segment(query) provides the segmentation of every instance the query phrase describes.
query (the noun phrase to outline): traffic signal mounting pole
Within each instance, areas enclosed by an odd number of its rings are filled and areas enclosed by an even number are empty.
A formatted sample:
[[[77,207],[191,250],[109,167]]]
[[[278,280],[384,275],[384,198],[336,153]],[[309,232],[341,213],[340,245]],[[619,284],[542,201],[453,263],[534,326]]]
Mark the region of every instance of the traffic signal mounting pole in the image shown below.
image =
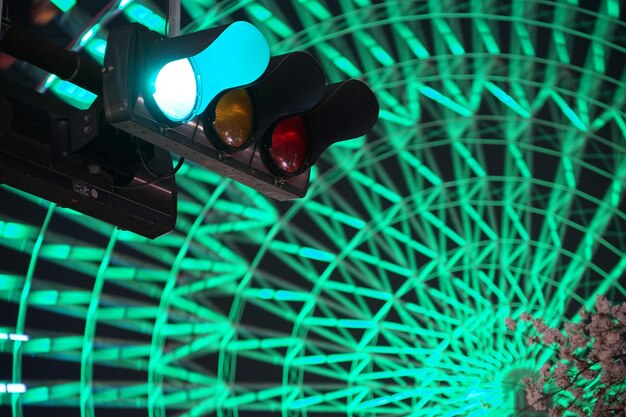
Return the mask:
[[[181,4],[180,0],[168,0],[168,14],[167,37],[177,37],[180,33],[180,22],[181,8]]]

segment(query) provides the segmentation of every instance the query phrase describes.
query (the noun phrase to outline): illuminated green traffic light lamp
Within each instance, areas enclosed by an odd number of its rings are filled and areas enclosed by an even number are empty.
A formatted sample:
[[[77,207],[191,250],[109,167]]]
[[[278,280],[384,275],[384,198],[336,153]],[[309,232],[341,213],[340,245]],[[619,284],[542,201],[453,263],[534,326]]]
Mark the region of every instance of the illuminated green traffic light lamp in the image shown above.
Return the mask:
[[[185,123],[202,113],[218,94],[225,90],[250,84],[258,79],[264,73],[269,61],[269,47],[263,35],[253,26],[246,22],[236,22],[224,28],[217,33],[213,30],[210,35],[216,37],[212,42],[204,35],[201,42],[196,34],[185,36],[179,40],[175,38],[162,40],[169,45],[165,47],[158,42],[153,44],[147,56],[148,65],[159,67],[162,61],[170,60],[157,70],[156,78],[152,79],[152,72],[147,71],[149,85],[154,91],[151,96],[156,106],[168,120],[174,123]],[[190,44],[194,49],[189,49]]]
[[[186,123],[204,112],[208,105],[223,91],[247,85],[257,80],[264,73],[269,61],[269,47],[263,35],[252,25],[246,22],[236,22],[229,25],[172,38],[165,38],[136,26],[113,33],[109,43],[115,46],[115,51],[108,50],[105,59],[105,72],[103,77],[105,110],[110,123],[122,126],[129,124],[146,125],[146,128],[154,128],[153,116],[166,125],[174,126]],[[141,114],[144,105],[151,114]],[[111,66],[111,71],[106,71],[106,65]]]

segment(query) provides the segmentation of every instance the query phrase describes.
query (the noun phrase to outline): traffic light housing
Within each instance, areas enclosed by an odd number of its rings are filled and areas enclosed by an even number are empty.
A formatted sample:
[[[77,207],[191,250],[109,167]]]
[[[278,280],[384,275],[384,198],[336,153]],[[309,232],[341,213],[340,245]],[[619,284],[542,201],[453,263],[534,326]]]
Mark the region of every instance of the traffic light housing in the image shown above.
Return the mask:
[[[365,134],[372,128],[378,116],[378,103],[371,90],[361,81],[351,79],[346,81],[325,86],[321,100],[315,107],[302,113],[298,112],[277,119],[261,139],[261,151],[262,159],[273,174],[284,177],[291,177],[301,173],[315,164],[323,152],[331,145],[337,142],[354,138]]]
[[[236,22],[230,25],[172,38],[165,38],[140,26],[131,26],[110,34],[104,60],[103,89],[105,113],[110,124],[144,140],[249,186],[277,200],[286,200],[303,197],[308,189],[310,168],[328,146],[338,141],[361,136],[371,129],[378,117],[378,104],[372,91],[358,80],[328,85],[322,68],[312,56],[301,51],[269,58],[269,49],[261,34],[250,23]],[[178,81],[189,77],[190,82],[178,82],[173,100],[163,100],[161,77],[167,77],[170,65]],[[202,75],[190,77],[191,72]],[[222,75],[208,76],[213,72]]]
[[[134,138],[107,125],[101,103],[97,101],[87,110],[78,110],[50,95],[45,95],[0,78],[0,182],[88,215],[149,238],[155,238],[172,230],[176,226],[177,208],[177,189],[175,179],[167,175],[172,172],[172,161],[169,152]],[[163,177],[157,183],[153,174]]]

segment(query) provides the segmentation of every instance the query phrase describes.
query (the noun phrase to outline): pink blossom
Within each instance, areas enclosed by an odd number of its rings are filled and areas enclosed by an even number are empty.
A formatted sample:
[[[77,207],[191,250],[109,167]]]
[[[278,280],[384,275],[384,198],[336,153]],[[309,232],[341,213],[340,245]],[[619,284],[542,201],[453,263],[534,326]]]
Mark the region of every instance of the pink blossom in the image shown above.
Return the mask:
[[[577,398],[581,398],[584,393],[584,391],[582,388],[573,386],[569,390],[572,395]]]
[[[577,369],[582,369],[582,377],[590,381],[594,380],[598,375],[598,371],[591,368],[585,365],[584,367],[580,367]]]
[[[593,337],[600,336],[604,333],[609,331],[612,327],[612,323],[608,315],[598,315],[600,314],[592,316],[592,317],[588,327],[590,335]]]
[[[508,316],[505,320],[505,324],[508,330],[513,331],[515,331],[517,326],[517,323],[509,317]]]
[[[583,329],[583,325],[579,323],[565,323],[565,329],[569,339],[569,343],[572,350],[581,349],[587,346],[589,340],[584,336]]]
[[[527,345],[530,346],[534,345],[535,344],[539,343],[540,339],[536,336],[532,336],[527,338]]]
[[[561,407],[557,406],[557,407],[552,408],[549,413],[549,417],[562,417],[564,412],[564,409]]]
[[[540,319],[532,319],[531,321],[535,329],[538,333],[545,333],[549,328],[545,323],[543,319],[539,318]]]
[[[530,384],[526,385],[527,400],[529,404],[533,409],[538,410],[545,410],[546,408],[544,400],[544,396],[541,391],[537,385],[531,382]]]
[[[589,415],[582,409],[582,408],[576,405],[570,405],[568,411],[570,411],[581,417]]]
[[[622,326],[626,326],[626,303],[622,303],[624,304],[614,306],[612,307],[611,314]]]
[[[537,410],[545,409],[545,399],[549,396],[559,403],[550,409],[550,416],[559,417],[566,415],[575,415],[589,417],[626,416],[626,303],[614,306],[603,296],[597,296],[596,301],[596,313],[590,313],[584,310],[579,311],[582,323],[564,323],[565,333],[547,325],[542,318],[536,319],[526,313],[519,316],[522,322],[531,322],[533,328],[529,330],[526,340],[530,346],[542,341],[545,346],[557,344],[558,350],[551,346],[555,353],[554,367],[549,362],[540,367],[538,379],[524,379],[528,401]],[[508,329],[514,328],[515,322],[509,318],[505,321]]]
[[[570,361],[574,360],[572,349],[567,346],[564,343],[561,347],[560,351],[561,359],[565,360]]]
[[[589,316],[589,312],[585,309],[583,308],[579,310],[578,314],[582,320],[587,320]]]
[[[610,314],[611,310],[611,304],[606,297],[601,295],[597,295],[596,298],[596,307],[598,314],[602,314],[606,315]]]
[[[521,321],[524,322],[528,322],[532,320],[532,316],[530,314],[526,313],[522,313],[520,316]]]
[[[562,401],[565,406],[555,405],[550,411],[550,416],[559,417],[566,415],[590,416],[595,417],[626,416],[626,303],[614,306],[603,296],[597,296],[596,301],[596,313],[590,313],[584,310],[580,310],[581,323],[564,323],[565,332],[549,327],[541,318],[535,319],[525,312],[519,318],[524,322],[531,322],[534,330],[526,338],[527,344],[532,345],[541,341],[547,346],[556,344],[554,366],[547,363],[540,368],[537,380],[525,380],[528,402],[536,409],[545,409],[544,399],[554,395],[555,400]],[[513,324],[507,321],[507,328]]]
[[[549,345],[554,343],[558,343],[560,344],[565,343],[565,338],[561,332],[556,329],[549,328],[545,328],[547,329],[543,332],[543,340],[544,344]]]
[[[555,382],[558,387],[562,389],[567,389],[570,384],[570,380],[568,374],[568,368],[563,362],[559,362],[554,370]]]

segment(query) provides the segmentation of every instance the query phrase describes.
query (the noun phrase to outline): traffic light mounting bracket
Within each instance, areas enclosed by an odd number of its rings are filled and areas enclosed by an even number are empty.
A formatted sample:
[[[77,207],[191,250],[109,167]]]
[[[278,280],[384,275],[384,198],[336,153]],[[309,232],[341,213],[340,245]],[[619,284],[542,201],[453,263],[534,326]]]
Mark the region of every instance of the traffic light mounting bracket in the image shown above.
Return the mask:
[[[100,139],[105,143],[128,148],[123,142],[136,141],[123,133],[117,136],[93,118],[103,109],[96,104],[88,111],[81,111],[71,107],[52,96],[45,95],[0,78],[0,169],[0,183],[4,183],[56,203],[131,231],[149,238],[155,238],[175,228],[177,213],[177,188],[174,178],[169,178],[154,185],[135,188],[116,187],[103,173],[117,171],[122,174],[116,155],[106,155],[94,156],[93,151],[98,152],[99,145],[93,141]],[[171,155],[164,150],[154,147],[150,169],[159,173],[167,173],[172,171]],[[135,164],[136,169],[125,182],[132,180],[133,184],[147,183],[154,178],[142,167]],[[89,160],[96,161],[99,169],[90,171]],[[123,150],[125,157],[136,156],[135,151]],[[127,160],[125,168],[132,171],[132,157]],[[105,169],[108,161],[112,170],[100,171],[100,164]]]

